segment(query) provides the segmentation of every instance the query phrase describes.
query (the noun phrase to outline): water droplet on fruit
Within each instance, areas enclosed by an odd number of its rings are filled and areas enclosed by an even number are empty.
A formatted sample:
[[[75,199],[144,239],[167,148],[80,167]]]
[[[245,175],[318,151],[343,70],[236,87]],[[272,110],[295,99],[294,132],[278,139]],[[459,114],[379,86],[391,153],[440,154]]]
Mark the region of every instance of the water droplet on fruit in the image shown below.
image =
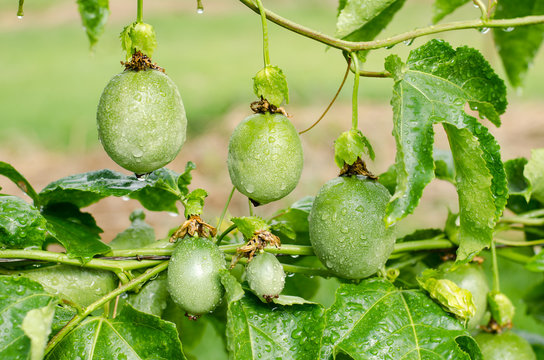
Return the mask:
[[[247,192],[249,193],[253,193],[255,189],[254,188],[253,184],[247,184],[246,189]]]
[[[272,136],[270,136],[268,140],[270,144],[271,143],[272,143],[276,141],[276,139]]]
[[[134,151],[133,149],[132,155],[136,158],[141,158],[143,155],[143,151],[141,149],[137,148]]]

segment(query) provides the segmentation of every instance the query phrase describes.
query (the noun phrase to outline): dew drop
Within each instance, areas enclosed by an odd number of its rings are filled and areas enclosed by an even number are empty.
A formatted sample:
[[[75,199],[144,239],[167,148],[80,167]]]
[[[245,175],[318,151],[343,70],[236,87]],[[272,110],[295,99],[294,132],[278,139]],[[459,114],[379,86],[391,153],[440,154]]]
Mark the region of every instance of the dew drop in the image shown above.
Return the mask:
[[[128,201],[131,199],[127,196],[122,196],[122,200],[124,201]]]
[[[415,39],[413,38],[403,41],[404,44],[408,46],[412,45]]]
[[[137,148],[134,150],[133,150],[132,154],[135,158],[139,158],[143,156],[143,151],[141,149]]]
[[[478,30],[483,34],[485,34],[489,32],[490,28],[485,27]]]
[[[180,215],[178,213],[172,212],[168,212],[168,214],[172,217],[177,217]]]
[[[24,15],[19,15],[16,17],[20,20],[23,19]]]
[[[507,28],[503,28],[502,31],[507,32],[511,32],[516,29],[514,28],[516,27],[505,27]]]

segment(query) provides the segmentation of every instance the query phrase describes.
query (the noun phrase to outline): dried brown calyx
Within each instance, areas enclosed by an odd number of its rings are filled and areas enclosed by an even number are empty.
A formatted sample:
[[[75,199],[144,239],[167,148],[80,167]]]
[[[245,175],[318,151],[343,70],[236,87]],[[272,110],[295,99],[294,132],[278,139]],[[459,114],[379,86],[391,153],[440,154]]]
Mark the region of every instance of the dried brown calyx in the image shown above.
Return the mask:
[[[344,163],[344,165],[340,172],[339,176],[343,176],[360,175],[365,176],[371,179],[376,180],[377,176],[373,175],[367,168],[365,163],[359,156],[356,161],[351,165]]]
[[[500,334],[502,332],[506,329],[511,329],[513,325],[511,324],[513,323],[509,322],[506,325],[502,326],[493,319],[491,319],[488,324],[484,326],[480,326],[480,329],[488,333]]]
[[[191,215],[174,233],[170,238],[170,242],[174,242],[178,239],[182,239],[187,235],[191,236],[196,236],[204,238],[216,237],[217,232],[216,228],[206,223],[197,215]]]
[[[261,97],[261,99],[250,104],[250,106],[251,110],[255,113],[266,113],[281,114],[287,117],[289,116],[285,110],[281,107],[275,107],[277,106],[271,104],[265,99]]]
[[[186,312],[185,315],[188,319],[188,320],[193,321],[197,321],[200,317],[200,315],[192,315]]]
[[[255,232],[253,237],[243,246],[237,249],[237,254],[232,259],[230,267],[233,268],[241,257],[247,257],[249,261],[251,261],[256,252],[264,249],[268,245],[274,246],[277,248],[281,248],[281,243],[280,238],[273,234],[267,230],[259,230]]]
[[[155,63],[152,63],[151,59],[146,55],[140,52],[141,51],[136,51],[132,56],[131,60],[127,62],[121,61],[121,65],[125,66],[125,70],[138,71],[143,71],[149,69],[157,70],[162,72],[166,71]]]

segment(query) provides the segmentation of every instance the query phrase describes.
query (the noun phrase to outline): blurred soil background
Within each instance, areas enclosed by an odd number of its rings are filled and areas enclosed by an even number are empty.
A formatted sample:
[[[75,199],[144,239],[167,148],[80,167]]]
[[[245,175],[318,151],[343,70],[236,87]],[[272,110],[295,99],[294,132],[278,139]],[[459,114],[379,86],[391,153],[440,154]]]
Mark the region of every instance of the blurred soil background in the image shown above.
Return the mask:
[[[0,81],[0,160],[13,164],[39,191],[52,181],[68,175],[105,168],[127,173],[110,160],[98,142],[95,121],[96,107],[103,88],[112,76],[122,70],[119,60],[123,60],[118,37],[123,27],[135,19],[135,1],[111,1],[111,16],[97,45],[90,51],[74,0],[50,0],[46,1],[27,1],[23,20],[16,17],[16,1],[0,1],[0,47],[2,51]],[[192,189],[200,187],[209,191],[204,217],[214,224],[226,201],[231,188],[226,163],[228,138],[237,123],[250,114],[249,103],[255,99],[252,89],[252,77],[263,66],[260,17],[235,0],[204,0],[205,14],[196,14],[196,0],[156,0],[145,2],[144,20],[155,27],[159,44],[153,59],[163,67],[178,86],[185,104],[189,121],[188,141],[170,168],[180,173],[189,159],[197,164]],[[286,107],[297,130],[305,129],[317,119],[332,98],[343,76],[346,64],[340,52],[290,32],[270,23],[271,61],[283,69],[289,82],[291,101]],[[529,157],[531,148],[544,147],[544,55],[541,49],[522,89],[509,89],[509,106],[502,119],[503,124],[499,129],[486,122],[503,148],[503,160],[521,156]],[[295,191],[284,200],[255,209],[258,215],[267,216],[306,195],[315,195],[321,185],[338,173],[333,158],[333,140],[351,126],[351,76],[336,103],[320,124],[302,137],[305,154],[305,165],[301,181]],[[362,78],[360,88],[359,127],[372,143],[377,153],[376,161],[368,165],[377,175],[394,163],[395,145],[392,135],[392,111],[389,104],[392,80]],[[454,186],[435,179],[427,189],[416,213],[401,222],[400,231],[405,233],[416,227],[442,227],[449,208],[455,211],[457,199]],[[283,16],[325,33],[334,34],[337,2],[330,0],[267,1],[266,6]],[[108,241],[129,225],[129,213],[140,206],[137,201],[108,198],[87,208],[104,230],[103,240]],[[410,0],[380,38],[429,24],[432,16],[432,0]],[[468,45],[479,49],[503,79],[504,71],[494,47],[491,32],[483,34],[474,29],[437,35],[456,46]],[[181,216],[147,212],[147,221],[156,228],[158,237],[164,237],[170,228],[178,226],[183,220]],[[380,50],[373,52],[363,67],[368,70],[383,70],[383,59],[390,51]],[[477,18],[480,13],[470,3],[448,17],[446,21]],[[230,214],[241,217],[248,214],[247,200],[237,193],[229,209]],[[412,45],[400,44],[390,50],[405,59],[410,50],[425,43],[429,38],[418,38]],[[1,192],[25,196],[5,178],[0,177]],[[447,142],[440,127],[436,127],[437,147],[447,149]]]

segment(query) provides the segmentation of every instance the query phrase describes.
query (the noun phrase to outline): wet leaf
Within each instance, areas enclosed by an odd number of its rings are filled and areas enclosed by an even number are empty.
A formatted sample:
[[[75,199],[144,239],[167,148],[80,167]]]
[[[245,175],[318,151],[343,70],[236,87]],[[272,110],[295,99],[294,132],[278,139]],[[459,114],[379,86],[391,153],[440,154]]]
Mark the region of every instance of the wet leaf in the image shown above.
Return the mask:
[[[117,235],[108,245],[113,249],[132,249],[144,247],[154,243],[156,238],[154,228],[145,222],[145,215],[142,209],[137,209],[130,214],[131,225],[127,229]]]
[[[184,214],[186,218],[192,215],[201,215],[203,211],[204,203],[204,199],[209,195],[206,191],[202,189],[196,189],[188,194],[185,200],[186,201],[185,206],[185,212]]]
[[[533,287],[524,297],[524,301],[527,305],[527,313],[543,324],[544,324],[544,303],[542,300],[544,297],[544,282],[541,282]]]
[[[544,148],[532,150],[531,157],[525,166],[523,174],[528,180],[531,185],[531,199],[534,199],[544,204]]]
[[[532,186],[530,182],[524,175],[524,169],[528,162],[528,160],[524,158],[518,158],[509,160],[504,163],[508,184],[508,190],[510,196],[514,196],[518,195],[523,197],[526,201],[530,200],[532,190]]]
[[[446,16],[450,14],[463,5],[471,1],[469,0],[435,0],[433,7],[433,23],[437,23]]]
[[[14,167],[9,164],[5,162],[0,161],[0,174],[8,178],[14,183],[33,200],[35,206],[39,208],[39,200],[38,195],[25,177],[17,171]]]
[[[352,129],[341,134],[335,141],[335,162],[339,168],[343,168],[344,164],[353,165],[358,158],[363,158],[363,155],[368,155],[373,161],[375,157],[374,151],[370,143],[360,130],[354,130]]]
[[[77,2],[83,26],[85,30],[91,46],[91,48],[95,45],[99,38],[102,34],[110,12],[109,9],[109,0],[77,0]]]
[[[532,257],[526,265],[526,267],[529,271],[538,272],[544,272],[544,251],[540,251],[540,252]]]
[[[174,324],[164,321],[157,317],[136,310],[126,303],[115,319],[89,316],[56,345],[45,359],[51,360],[82,357],[93,354],[93,358],[102,359],[136,358],[145,359],[185,359],[179,339]]]
[[[66,202],[72,203],[80,208],[88,206],[108,196],[120,197],[125,196],[138,200],[147,209],[153,211],[168,211],[177,213],[176,202],[188,193],[187,186],[191,179],[190,172],[194,167],[188,165],[184,174],[178,174],[163,167],[153,172],[146,179],[138,179],[133,175],[129,176],[110,170],[101,170],[69,176],[50,183],[39,194],[42,205]]]
[[[276,234],[286,243],[309,244],[309,238],[308,234],[309,228],[309,222],[308,217],[315,197],[307,196],[294,203],[288,208],[279,211],[270,221],[271,229]]]
[[[167,285],[166,273],[161,273],[156,279],[149,281],[136,293],[129,293],[124,299],[137,310],[146,313],[158,316],[161,316],[166,307],[169,296]]]
[[[493,32],[496,48],[501,58],[509,80],[514,87],[519,87],[521,86],[531,64],[532,64],[544,37],[544,25],[539,24],[531,26],[521,26],[514,28],[499,28],[493,29]],[[494,17],[497,19],[503,19],[520,17],[534,15],[544,15],[544,0],[499,0]]]
[[[243,235],[246,240],[251,239],[256,231],[265,230],[270,230],[270,225],[266,221],[259,217],[235,217],[230,220],[236,225],[238,229]]]
[[[89,261],[94,256],[100,254],[104,254],[111,250],[109,246],[100,241],[100,235],[103,231],[97,225],[91,214],[81,212],[75,205],[68,203],[58,203],[47,206],[43,211],[43,215],[47,220],[47,227],[49,234],[57,240],[66,250],[68,256],[74,258],[78,258],[85,262]]]
[[[0,196],[0,246],[4,248],[10,248],[21,249],[30,247],[41,249],[46,237],[46,220],[41,214],[38,209],[16,196]]]
[[[32,310],[43,309],[57,302],[56,297],[45,292],[41,285],[27,278],[19,277],[0,276],[0,317],[2,321],[0,324],[0,358],[5,359],[27,359],[31,358],[31,352],[39,350],[40,346],[33,350],[37,343],[32,344],[31,339],[25,333],[23,326],[25,319]],[[35,312],[30,314],[25,327],[28,331],[29,324],[35,321],[38,326],[39,318],[38,313]],[[43,332],[36,329],[32,336],[40,337],[49,330],[51,325],[46,324],[43,320]]]
[[[271,104],[277,107],[281,106],[284,100],[287,104],[289,101],[289,93],[286,78],[282,71],[279,67],[268,65],[257,73],[253,79],[254,81],[254,92],[257,97],[261,97],[267,100]]]
[[[326,324],[319,359],[328,359],[336,354],[343,353],[355,359],[367,360],[390,359],[417,359],[421,358],[452,359],[482,359],[481,354],[474,340],[458,321],[443,311],[440,307],[420,290],[403,290],[395,288],[392,284],[385,280],[375,278],[362,281],[359,285],[344,284],[337,290],[335,303],[326,311],[325,318]]]
[[[449,182],[455,185],[456,183],[455,176],[456,178],[455,170],[455,166],[452,151],[437,149],[435,148],[433,152],[433,157],[435,164],[435,174],[436,178]]]
[[[414,211],[421,197],[424,188],[434,177],[433,145],[434,139],[433,124],[443,123],[448,134],[456,169],[456,180],[461,206],[473,208],[481,206],[476,201],[485,201],[477,219],[466,210],[461,225],[466,236],[460,235],[461,250],[460,255],[462,259],[489,244],[490,232],[505,207],[507,195],[506,179],[500,156],[499,145],[488,130],[473,117],[464,112],[466,103],[479,112],[480,117],[489,119],[495,126],[500,124],[499,114],[503,113],[506,107],[506,92],[504,83],[494,72],[478,51],[467,47],[462,47],[455,50],[443,41],[434,40],[411,52],[405,65],[395,54],[386,58],[386,69],[394,75],[395,81],[392,103],[394,112],[394,135],[397,143],[396,172],[396,190],[387,208],[387,222],[391,225]],[[469,175],[485,182],[472,182]],[[463,154],[473,156],[469,159],[461,159]],[[463,244],[466,240],[466,250]]]

